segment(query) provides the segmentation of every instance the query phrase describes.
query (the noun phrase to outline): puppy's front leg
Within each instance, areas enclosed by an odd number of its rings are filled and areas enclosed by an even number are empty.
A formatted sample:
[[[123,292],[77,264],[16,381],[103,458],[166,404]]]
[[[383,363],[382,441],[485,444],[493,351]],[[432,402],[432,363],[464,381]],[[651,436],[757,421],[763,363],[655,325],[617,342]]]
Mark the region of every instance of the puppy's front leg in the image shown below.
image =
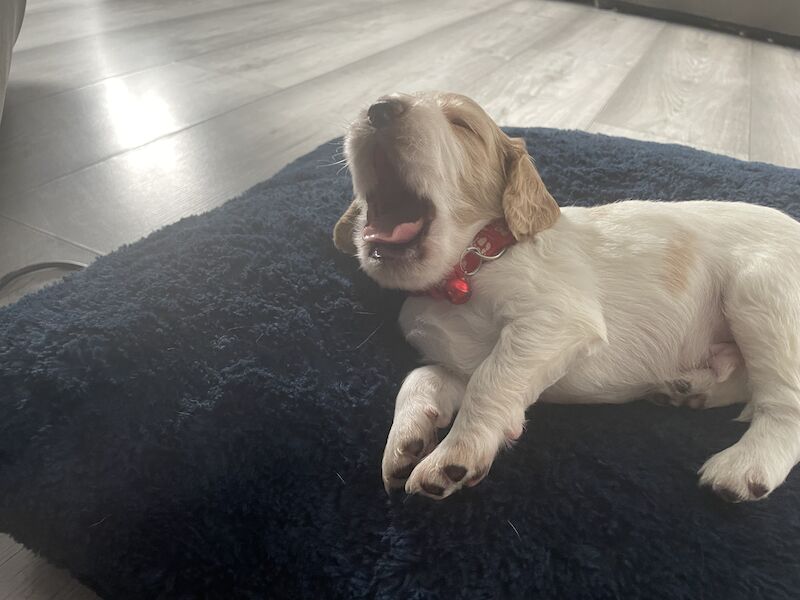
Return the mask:
[[[406,377],[397,396],[393,423],[390,430],[382,461],[382,474],[385,488],[388,493],[391,488],[403,487],[410,474],[421,458],[431,452],[438,442],[437,429],[446,427],[451,423],[465,393],[466,381],[440,366],[429,365],[415,369]]]
[[[481,363],[469,380],[461,408],[448,435],[437,448],[417,465],[406,483],[407,493],[420,493],[436,499],[444,498],[465,485],[475,486],[487,473],[499,448],[508,441],[516,439],[522,434],[525,410],[547,388],[560,379],[576,356],[587,354],[605,338],[603,323],[584,320],[563,324],[550,319],[539,320],[534,317],[510,323],[504,327],[494,348],[485,361]]]

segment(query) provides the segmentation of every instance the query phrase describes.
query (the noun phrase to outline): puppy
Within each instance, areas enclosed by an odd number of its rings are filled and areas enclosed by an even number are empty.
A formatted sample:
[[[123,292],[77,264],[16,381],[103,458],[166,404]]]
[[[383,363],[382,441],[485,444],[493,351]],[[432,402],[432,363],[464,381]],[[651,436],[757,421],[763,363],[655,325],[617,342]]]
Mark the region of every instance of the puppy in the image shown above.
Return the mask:
[[[410,292],[398,318],[404,334],[428,364],[410,372],[400,389],[382,464],[384,484],[441,500],[464,486],[474,486],[486,475],[499,449],[523,433],[526,408],[536,401],[568,403],[621,403],[643,398],[698,408],[747,403],[740,418],[751,423],[739,442],[711,457],[700,469],[700,482],[729,501],[762,500],[783,482],[800,457],[800,224],[778,211],[750,204],[701,201],[674,203],[629,201],[591,208],[559,208],[536,171],[522,139],[508,138],[475,102],[455,93],[421,93],[384,96],[358,116],[347,132],[345,150],[356,198],[335,227],[334,242],[341,251],[357,256],[364,271],[380,285]],[[453,423],[450,432],[437,446],[436,430]]]

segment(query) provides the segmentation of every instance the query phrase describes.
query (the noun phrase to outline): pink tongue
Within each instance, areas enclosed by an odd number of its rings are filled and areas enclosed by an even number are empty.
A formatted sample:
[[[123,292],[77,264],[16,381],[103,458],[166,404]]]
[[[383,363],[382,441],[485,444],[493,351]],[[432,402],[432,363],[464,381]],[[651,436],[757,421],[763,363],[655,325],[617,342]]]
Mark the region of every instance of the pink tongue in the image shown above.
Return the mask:
[[[367,225],[363,231],[363,240],[370,241],[400,244],[408,242],[418,235],[423,226],[423,219],[420,219],[415,222],[401,223],[395,226],[391,232],[382,231],[371,225]]]

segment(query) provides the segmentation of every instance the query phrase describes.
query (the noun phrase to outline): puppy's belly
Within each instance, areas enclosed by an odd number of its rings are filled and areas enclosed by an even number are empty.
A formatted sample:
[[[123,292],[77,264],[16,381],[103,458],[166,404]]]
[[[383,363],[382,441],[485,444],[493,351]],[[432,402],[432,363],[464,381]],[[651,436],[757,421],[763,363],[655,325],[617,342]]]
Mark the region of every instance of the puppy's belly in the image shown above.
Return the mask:
[[[560,403],[622,403],[640,399],[662,387],[665,383],[686,377],[689,372],[699,369],[707,369],[712,344],[734,340],[717,299],[699,297],[694,305],[684,302],[679,311],[668,302],[653,306],[654,313],[660,315],[661,319],[649,319],[649,315],[617,310],[614,305],[605,311],[609,342],[594,354],[576,360],[559,381],[544,392],[540,399],[545,402]]]
[[[623,337],[619,328],[613,327],[609,332],[609,343],[593,354],[575,360],[561,379],[542,393],[539,400],[552,403],[624,403],[642,398],[666,382],[678,378],[688,370],[705,367],[712,344],[732,339],[720,314],[710,319],[699,318],[686,323],[684,331],[654,331],[652,327],[648,329],[649,335],[640,334],[629,321]],[[490,316],[464,306],[455,307],[448,303],[413,297],[404,303],[399,322],[408,342],[420,352],[426,362],[439,364],[468,378],[490,354],[499,337],[499,324]]]
[[[647,381],[622,383],[618,381],[606,380],[590,380],[577,373],[569,373],[558,382],[543,392],[539,399],[540,402],[563,404],[613,404],[630,402],[644,397],[656,387],[654,382]]]
[[[557,403],[622,403],[640,399],[662,387],[664,383],[687,377],[688,373],[698,369],[708,369],[709,352],[715,337],[705,334],[673,347],[666,343],[658,349],[649,344],[619,347],[612,342],[595,354],[575,361],[561,379],[543,393],[539,399],[544,402]],[[710,327],[705,333],[711,333]]]

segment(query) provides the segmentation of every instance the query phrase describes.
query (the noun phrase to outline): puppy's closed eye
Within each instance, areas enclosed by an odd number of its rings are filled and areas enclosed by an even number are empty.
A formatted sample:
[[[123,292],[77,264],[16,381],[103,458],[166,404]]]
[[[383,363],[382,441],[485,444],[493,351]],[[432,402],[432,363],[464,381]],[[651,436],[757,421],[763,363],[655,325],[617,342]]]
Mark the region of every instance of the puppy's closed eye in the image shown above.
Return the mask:
[[[458,117],[450,118],[450,123],[455,126],[463,129],[473,134],[477,133],[465,122],[465,121]]]

